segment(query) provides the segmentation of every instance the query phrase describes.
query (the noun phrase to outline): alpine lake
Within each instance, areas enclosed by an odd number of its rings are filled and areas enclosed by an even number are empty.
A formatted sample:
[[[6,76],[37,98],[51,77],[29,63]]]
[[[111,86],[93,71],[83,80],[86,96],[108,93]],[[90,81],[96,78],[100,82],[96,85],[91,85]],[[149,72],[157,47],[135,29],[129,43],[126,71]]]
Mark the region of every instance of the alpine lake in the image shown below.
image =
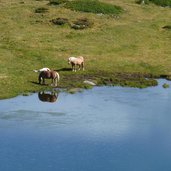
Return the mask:
[[[106,86],[98,87],[73,94],[62,92],[57,93],[46,92],[34,93],[29,96],[19,96],[10,99],[0,100],[0,170],[3,171],[162,171],[171,171],[171,89],[161,87],[165,83],[171,85],[171,82],[163,79],[158,79],[158,86],[141,89],[137,88],[119,87]]]

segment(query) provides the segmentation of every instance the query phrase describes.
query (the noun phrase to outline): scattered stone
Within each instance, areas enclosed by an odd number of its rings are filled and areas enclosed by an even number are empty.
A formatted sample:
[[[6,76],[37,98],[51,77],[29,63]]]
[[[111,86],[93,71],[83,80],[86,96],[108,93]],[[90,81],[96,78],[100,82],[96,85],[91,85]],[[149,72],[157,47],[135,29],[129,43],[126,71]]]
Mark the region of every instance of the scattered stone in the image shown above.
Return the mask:
[[[92,86],[96,86],[97,85],[93,82],[88,80],[86,80],[82,83],[88,84]]]
[[[71,26],[71,28],[76,29],[81,29],[90,28],[93,24],[94,23],[90,21],[86,18],[80,18],[76,20],[76,22],[75,20]]]
[[[49,21],[56,25],[61,25],[68,24],[69,23],[67,18],[55,18],[57,19],[53,19]]]
[[[68,89],[67,92],[71,94],[74,94],[78,92],[82,92],[84,90],[81,88],[70,88],[72,89]]]
[[[99,16],[103,16],[105,14],[101,13],[99,13],[95,15]]]

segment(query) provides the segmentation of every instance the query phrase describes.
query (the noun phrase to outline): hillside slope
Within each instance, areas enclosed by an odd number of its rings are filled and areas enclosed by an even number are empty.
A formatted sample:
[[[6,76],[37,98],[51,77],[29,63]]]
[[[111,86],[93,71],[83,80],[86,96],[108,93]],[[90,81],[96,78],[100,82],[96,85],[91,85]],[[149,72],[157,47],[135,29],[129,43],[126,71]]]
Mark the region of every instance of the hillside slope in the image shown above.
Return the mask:
[[[37,80],[37,74],[33,73],[32,70],[47,67],[60,71],[61,78],[60,87],[81,86],[78,81],[75,86],[73,79],[75,82],[81,78],[92,78],[95,74],[99,79],[101,75],[105,76],[115,73],[139,73],[143,75],[155,75],[159,76],[164,74],[171,75],[171,30],[161,28],[167,25],[171,25],[171,9],[157,6],[153,4],[145,5],[136,4],[134,0],[103,0],[103,2],[119,6],[125,11],[118,16],[78,12],[67,9],[61,6],[48,5],[48,1],[24,0],[12,0],[9,2],[5,0],[0,0],[0,18],[1,22],[0,27],[0,79],[0,98],[4,98],[14,96],[21,93],[29,91],[37,91],[47,87],[36,84]],[[91,28],[80,30],[71,29],[69,25],[60,26],[54,25],[49,21],[58,17],[67,18],[70,23],[72,23],[79,18],[86,18],[94,23]],[[70,56],[77,56],[79,55],[84,56],[86,61],[86,71],[74,73],[70,71],[66,71],[69,67],[66,59]],[[47,8],[49,12],[43,13],[35,13],[35,10],[40,7]]]

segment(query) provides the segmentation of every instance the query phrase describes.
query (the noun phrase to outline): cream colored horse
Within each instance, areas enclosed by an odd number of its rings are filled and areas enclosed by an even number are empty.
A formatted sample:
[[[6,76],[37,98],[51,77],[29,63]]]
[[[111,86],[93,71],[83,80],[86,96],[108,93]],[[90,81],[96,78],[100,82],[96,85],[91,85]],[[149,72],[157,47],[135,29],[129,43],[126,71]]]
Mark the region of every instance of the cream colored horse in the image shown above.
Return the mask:
[[[69,57],[68,60],[68,64],[71,64],[72,68],[73,69],[71,70],[76,72],[76,68],[78,65],[79,68],[78,69],[79,71],[82,67],[82,70],[84,70],[84,58],[81,56],[77,57]]]

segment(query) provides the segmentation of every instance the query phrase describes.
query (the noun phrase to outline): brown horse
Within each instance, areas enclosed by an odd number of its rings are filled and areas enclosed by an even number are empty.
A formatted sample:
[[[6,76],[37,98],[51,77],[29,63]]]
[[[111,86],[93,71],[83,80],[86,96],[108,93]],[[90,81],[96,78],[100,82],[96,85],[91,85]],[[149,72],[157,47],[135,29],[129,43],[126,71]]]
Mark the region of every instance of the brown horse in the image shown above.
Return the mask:
[[[51,93],[39,92],[38,95],[40,101],[47,102],[51,102],[52,103],[56,101],[58,97],[58,94],[56,93],[51,92],[53,93]]]
[[[38,79],[39,80],[39,84],[41,84],[42,79],[43,80],[43,84],[45,84],[45,79],[52,79],[52,85],[57,86],[58,83],[60,78],[58,72],[52,70],[50,71],[44,71],[40,72]]]
[[[68,64],[71,64],[72,68],[73,69],[71,70],[76,72],[76,66],[80,67],[78,69],[79,71],[82,67],[82,70],[84,70],[84,58],[81,56],[78,57],[69,57],[68,60]]]

